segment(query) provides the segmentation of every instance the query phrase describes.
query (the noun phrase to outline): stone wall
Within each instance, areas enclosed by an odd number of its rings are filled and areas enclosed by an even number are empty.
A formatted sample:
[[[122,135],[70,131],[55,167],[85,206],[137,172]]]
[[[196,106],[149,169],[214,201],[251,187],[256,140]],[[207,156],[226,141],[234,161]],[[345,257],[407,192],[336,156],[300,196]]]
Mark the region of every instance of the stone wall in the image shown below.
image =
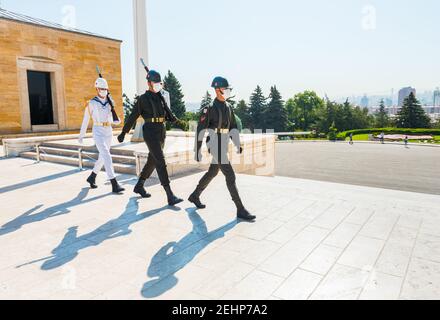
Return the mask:
[[[28,97],[26,70],[31,70],[51,72],[51,77],[55,116],[58,125],[56,130],[62,131],[79,129],[83,118],[85,102],[95,96],[94,82],[97,77],[95,68],[98,63],[109,83],[116,104],[118,116],[123,117],[122,106],[122,87],[121,72],[120,41],[107,39],[27,24],[8,20],[0,19],[0,134],[10,134],[31,132],[29,104]]]

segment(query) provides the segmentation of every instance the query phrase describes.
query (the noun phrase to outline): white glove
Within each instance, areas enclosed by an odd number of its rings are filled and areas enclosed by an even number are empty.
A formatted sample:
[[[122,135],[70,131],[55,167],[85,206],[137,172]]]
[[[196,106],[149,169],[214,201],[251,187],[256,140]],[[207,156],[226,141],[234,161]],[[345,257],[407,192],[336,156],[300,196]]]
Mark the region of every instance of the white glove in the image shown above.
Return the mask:
[[[81,136],[78,140],[79,144],[83,145],[83,141],[84,142],[82,137]]]

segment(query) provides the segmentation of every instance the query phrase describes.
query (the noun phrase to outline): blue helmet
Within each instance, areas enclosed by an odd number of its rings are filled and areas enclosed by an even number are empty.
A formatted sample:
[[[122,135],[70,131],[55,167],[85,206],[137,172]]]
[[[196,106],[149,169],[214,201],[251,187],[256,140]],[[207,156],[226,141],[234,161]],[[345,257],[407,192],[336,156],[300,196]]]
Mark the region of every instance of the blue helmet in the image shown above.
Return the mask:
[[[213,80],[212,84],[212,88],[218,89],[223,88],[227,88],[231,87],[229,85],[228,80],[222,77],[217,77]]]
[[[147,80],[154,83],[158,83],[162,82],[162,79],[160,73],[156,72],[158,71],[150,70],[147,76]]]

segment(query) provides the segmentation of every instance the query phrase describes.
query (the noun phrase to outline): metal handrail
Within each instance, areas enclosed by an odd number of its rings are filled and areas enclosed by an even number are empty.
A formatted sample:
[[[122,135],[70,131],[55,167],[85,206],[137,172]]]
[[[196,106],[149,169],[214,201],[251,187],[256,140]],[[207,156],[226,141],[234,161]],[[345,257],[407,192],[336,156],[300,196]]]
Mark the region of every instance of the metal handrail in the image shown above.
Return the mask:
[[[35,146],[36,150],[36,163],[40,163],[41,162],[40,151],[40,144],[36,144]]]

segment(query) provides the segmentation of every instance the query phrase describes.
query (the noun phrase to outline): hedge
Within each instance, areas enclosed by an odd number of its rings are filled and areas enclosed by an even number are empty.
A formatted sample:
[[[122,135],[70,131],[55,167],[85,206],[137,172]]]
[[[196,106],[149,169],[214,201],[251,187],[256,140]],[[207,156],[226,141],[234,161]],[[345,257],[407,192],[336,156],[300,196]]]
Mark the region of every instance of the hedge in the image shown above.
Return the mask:
[[[383,132],[386,134],[395,134],[418,135],[440,135],[440,129],[414,129],[408,128],[410,129],[402,128],[374,128],[372,129],[360,129],[347,131],[338,133],[337,138],[339,140],[344,140],[352,134],[353,136],[361,134],[379,134]]]

